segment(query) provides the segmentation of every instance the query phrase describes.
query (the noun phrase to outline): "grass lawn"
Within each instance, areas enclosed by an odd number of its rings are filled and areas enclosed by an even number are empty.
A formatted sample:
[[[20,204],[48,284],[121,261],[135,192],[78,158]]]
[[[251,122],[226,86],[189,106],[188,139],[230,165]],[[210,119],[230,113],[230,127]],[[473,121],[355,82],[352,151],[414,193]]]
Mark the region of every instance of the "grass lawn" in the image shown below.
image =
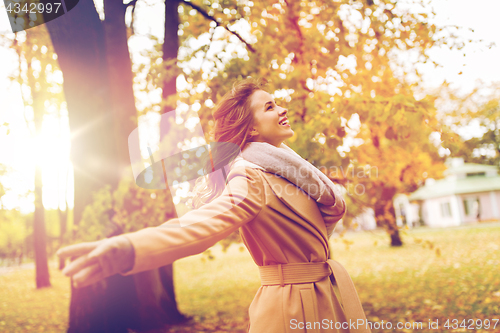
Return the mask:
[[[372,332],[472,332],[500,332],[500,321],[493,330],[494,319],[500,319],[500,225],[491,224],[447,229],[419,229],[405,232],[403,236],[404,246],[400,248],[388,247],[388,236],[382,232],[364,233],[346,233],[343,238],[331,238],[334,259],[342,263],[349,272],[355,284],[369,320],[376,326],[384,322],[384,330],[374,328]],[[215,260],[205,260],[201,254],[177,261],[174,265],[176,294],[180,311],[193,318],[189,325],[171,327],[170,332],[246,332],[249,305],[260,284],[258,271],[246,250],[240,251],[240,245],[234,245],[224,254],[217,246],[212,250]],[[0,275],[0,332],[64,332],[67,326],[69,299],[69,279],[63,277],[51,261],[51,276],[52,288],[36,290],[34,286],[34,269],[21,269]],[[490,319],[490,329],[476,330],[477,321],[472,325],[472,320],[483,320]],[[415,322],[423,322],[420,328],[397,330],[394,326],[399,322],[408,326]],[[429,320],[438,325],[437,329],[428,328]],[[388,322],[392,323],[394,329],[387,329]],[[445,328],[447,319],[451,327]]]

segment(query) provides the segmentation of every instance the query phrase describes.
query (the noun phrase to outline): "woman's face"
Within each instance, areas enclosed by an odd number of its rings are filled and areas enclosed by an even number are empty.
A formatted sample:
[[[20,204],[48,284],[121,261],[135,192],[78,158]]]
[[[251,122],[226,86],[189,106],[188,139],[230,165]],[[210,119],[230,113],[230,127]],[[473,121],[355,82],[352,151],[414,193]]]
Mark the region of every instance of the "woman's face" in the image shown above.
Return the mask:
[[[275,146],[279,147],[283,141],[293,136],[294,133],[289,124],[289,122],[286,118],[287,110],[281,107],[276,105],[273,97],[268,93],[262,90],[257,90],[250,97],[251,106],[254,113],[254,124],[252,134],[254,135],[252,141],[261,142],[266,142]]]

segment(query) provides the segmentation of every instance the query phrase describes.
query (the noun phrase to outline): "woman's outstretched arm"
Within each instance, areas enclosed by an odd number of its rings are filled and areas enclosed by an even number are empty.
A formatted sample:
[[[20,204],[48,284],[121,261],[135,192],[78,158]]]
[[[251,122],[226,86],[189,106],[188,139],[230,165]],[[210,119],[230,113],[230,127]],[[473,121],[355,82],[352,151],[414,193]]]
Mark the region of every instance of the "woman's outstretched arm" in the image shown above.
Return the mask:
[[[228,184],[222,194],[211,202],[198,209],[190,211],[180,218],[173,219],[157,227],[152,227],[95,242],[77,244],[62,249],[57,253],[62,257],[78,257],[63,270],[66,275],[72,276],[78,287],[83,287],[114,274],[129,275],[163,266],[171,263],[180,258],[200,253],[226,237],[244,224],[254,219],[260,212],[265,204],[263,181],[258,171],[252,168],[236,167],[228,174]]]
[[[135,250],[135,260],[133,269],[124,275],[132,274],[168,264],[183,257],[200,253],[212,246],[232,233],[244,224],[252,220],[259,214],[265,203],[263,181],[258,171],[251,168],[238,167],[233,169],[228,177],[228,184],[222,194],[211,202],[198,209],[189,212],[182,216],[182,221],[174,219],[157,227],[144,229],[124,235],[131,241]]]

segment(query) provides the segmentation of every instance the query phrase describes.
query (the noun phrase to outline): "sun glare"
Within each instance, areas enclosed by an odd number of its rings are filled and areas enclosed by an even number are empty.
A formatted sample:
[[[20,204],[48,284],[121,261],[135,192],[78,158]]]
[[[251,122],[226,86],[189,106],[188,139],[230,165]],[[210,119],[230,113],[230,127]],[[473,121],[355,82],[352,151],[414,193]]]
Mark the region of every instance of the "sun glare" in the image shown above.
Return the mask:
[[[2,179],[7,192],[2,199],[2,203],[6,209],[13,209],[18,208],[23,213],[34,212],[34,184],[35,166],[39,165],[42,170],[42,196],[45,209],[55,209],[59,206],[64,210],[66,205],[64,203],[65,197],[70,210],[73,206],[73,178],[72,165],[69,159],[70,146],[68,118],[67,112],[51,112],[44,115],[41,132],[37,135],[33,135],[34,130],[33,113],[28,111],[24,116],[21,111],[1,115],[9,124],[9,134],[2,133],[0,151],[3,156],[0,162],[7,165],[12,169]]]

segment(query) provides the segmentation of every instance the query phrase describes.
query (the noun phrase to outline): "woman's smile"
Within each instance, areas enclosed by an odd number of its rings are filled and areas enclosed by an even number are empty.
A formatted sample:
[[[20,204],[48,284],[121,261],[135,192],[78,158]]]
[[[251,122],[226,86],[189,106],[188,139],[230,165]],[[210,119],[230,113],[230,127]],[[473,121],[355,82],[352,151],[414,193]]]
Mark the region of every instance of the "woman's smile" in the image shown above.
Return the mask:
[[[285,116],[279,123],[279,125],[283,126],[287,126],[290,127],[288,120],[287,116],[286,118]]]

